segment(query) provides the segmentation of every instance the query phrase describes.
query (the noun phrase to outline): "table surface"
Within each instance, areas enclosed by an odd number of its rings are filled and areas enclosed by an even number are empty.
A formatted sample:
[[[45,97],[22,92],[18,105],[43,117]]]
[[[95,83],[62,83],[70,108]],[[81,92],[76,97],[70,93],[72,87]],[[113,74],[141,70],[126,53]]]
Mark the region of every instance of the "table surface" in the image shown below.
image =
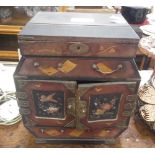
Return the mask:
[[[141,147],[155,147],[155,132],[151,131],[145,124],[134,115],[131,119],[129,125],[128,129],[123,132],[117,139],[115,144],[110,145],[100,144],[71,144],[36,144],[35,142],[35,138],[23,125],[22,121],[14,125],[10,126],[0,126],[0,147],[9,147],[13,148],[15,147],[30,148],[28,147],[38,148],[43,147],[41,148],[49,147],[53,148],[62,147],[72,148],[89,147],[120,147],[118,148],[125,147],[125,148],[130,147],[134,148]],[[16,88],[14,88],[13,77],[12,75],[14,71],[15,67],[16,66],[10,65],[9,67],[3,66],[0,67],[0,74],[1,72],[0,81],[0,85],[3,90],[8,90],[12,91]],[[141,84],[144,84],[149,78],[152,72],[153,71],[140,71],[140,74],[142,79]],[[7,81],[8,85],[5,84],[7,83],[3,81]]]

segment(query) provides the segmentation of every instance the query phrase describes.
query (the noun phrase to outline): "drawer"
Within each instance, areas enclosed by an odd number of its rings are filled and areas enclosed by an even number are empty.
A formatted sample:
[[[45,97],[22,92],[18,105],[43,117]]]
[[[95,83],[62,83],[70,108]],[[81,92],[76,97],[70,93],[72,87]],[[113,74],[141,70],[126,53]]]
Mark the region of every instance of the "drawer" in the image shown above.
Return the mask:
[[[134,80],[138,78],[140,78],[133,60],[120,59],[104,58],[100,59],[86,58],[49,58],[45,57],[39,58],[33,57],[29,57],[27,58],[23,58],[21,59],[19,64],[15,73],[15,76],[24,76],[32,78],[39,78],[59,80],[77,80],[98,81],[109,81],[126,80],[130,79]]]
[[[100,130],[90,131],[86,130],[68,129],[70,128],[64,129],[59,129],[43,127],[28,127],[28,130],[32,133],[38,138],[41,138],[36,142],[41,143],[51,142],[58,143],[64,143],[68,140],[71,142],[69,143],[81,142],[83,142],[82,141],[87,143],[89,142],[98,143],[107,143],[107,144],[115,142],[114,139],[114,138],[118,136],[119,133],[121,133],[121,129],[117,128],[104,129]],[[95,139],[95,142],[94,141]]]
[[[81,56],[86,57],[90,56],[101,57],[135,57],[136,52],[137,48],[137,45],[132,43],[116,43],[112,42],[110,43],[101,41],[95,42],[82,42],[78,41],[74,42],[61,42],[39,41],[19,41],[19,45],[21,52],[22,55],[28,55],[47,56]]]

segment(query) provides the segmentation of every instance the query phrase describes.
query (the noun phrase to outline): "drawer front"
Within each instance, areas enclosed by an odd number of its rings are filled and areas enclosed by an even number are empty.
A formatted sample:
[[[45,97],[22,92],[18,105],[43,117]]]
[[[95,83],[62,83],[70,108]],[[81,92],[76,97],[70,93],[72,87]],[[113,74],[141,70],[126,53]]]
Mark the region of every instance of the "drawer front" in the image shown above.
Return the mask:
[[[101,56],[106,57],[135,57],[136,52],[137,48],[137,45],[129,43],[129,44],[122,43],[117,43],[97,42],[98,43],[90,42],[58,42],[40,41],[19,41],[19,44],[22,55],[29,55],[48,56],[81,56],[86,57],[90,56],[101,57]]]
[[[24,80],[16,79],[16,86],[17,92],[16,97],[17,95],[18,103],[20,108],[20,112],[23,116],[24,118],[25,126],[41,125],[57,127],[70,127],[75,125],[75,93],[76,83],[74,82],[64,82],[50,81]]]
[[[113,139],[116,138],[122,131],[121,129],[117,128],[114,127],[114,128],[105,129],[92,131],[88,130],[81,130],[68,128],[60,129],[53,128],[41,127],[29,127],[28,129],[38,138],[47,139],[52,141],[53,142],[58,142],[64,140],[64,142],[66,138],[66,140],[75,141],[84,141],[91,142],[95,140],[96,142],[98,141],[102,143],[105,142],[110,143],[112,138]]]
[[[136,95],[137,86],[136,82],[112,82],[114,83],[110,83],[88,84],[81,84],[78,86],[78,90],[79,100],[77,107],[77,113],[79,118],[79,122],[77,123],[77,127],[81,129],[85,128],[86,129],[101,129],[109,127],[114,127],[112,126],[123,128],[127,128],[132,111],[135,105],[136,97],[135,93]]]
[[[124,79],[126,80],[130,79],[139,78],[139,75],[137,71],[134,63],[132,60],[110,59],[102,58],[104,59],[95,59],[91,58],[87,59],[74,58],[47,58],[43,57],[45,58],[23,58],[21,61],[20,66],[16,74],[16,75],[21,76],[38,77],[36,78],[42,77],[51,79],[76,80],[89,80],[93,81],[114,80]]]

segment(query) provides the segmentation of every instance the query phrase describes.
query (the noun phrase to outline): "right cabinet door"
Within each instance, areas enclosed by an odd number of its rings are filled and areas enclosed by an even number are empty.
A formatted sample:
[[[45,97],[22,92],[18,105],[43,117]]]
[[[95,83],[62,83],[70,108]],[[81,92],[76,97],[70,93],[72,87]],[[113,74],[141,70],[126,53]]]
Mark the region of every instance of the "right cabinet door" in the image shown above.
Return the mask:
[[[110,82],[108,83],[104,82],[106,83],[86,84],[79,84],[78,87],[78,93],[77,114],[78,117],[77,122],[77,128],[82,129],[94,129],[100,129],[112,127],[122,127],[126,128],[128,125],[130,116],[132,112],[135,103],[136,97],[137,83],[135,82]]]

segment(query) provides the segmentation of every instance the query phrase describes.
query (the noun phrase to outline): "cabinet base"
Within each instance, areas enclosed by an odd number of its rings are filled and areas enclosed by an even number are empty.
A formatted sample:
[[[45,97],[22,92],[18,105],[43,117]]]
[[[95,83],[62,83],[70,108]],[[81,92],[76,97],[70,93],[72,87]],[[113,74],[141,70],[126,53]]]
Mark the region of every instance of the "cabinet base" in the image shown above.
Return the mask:
[[[62,144],[62,142],[66,144],[78,144],[76,143],[83,144],[113,144],[117,141],[116,140],[112,138],[113,139],[59,139],[43,138],[36,138],[36,143],[40,144],[45,143],[58,144]]]

